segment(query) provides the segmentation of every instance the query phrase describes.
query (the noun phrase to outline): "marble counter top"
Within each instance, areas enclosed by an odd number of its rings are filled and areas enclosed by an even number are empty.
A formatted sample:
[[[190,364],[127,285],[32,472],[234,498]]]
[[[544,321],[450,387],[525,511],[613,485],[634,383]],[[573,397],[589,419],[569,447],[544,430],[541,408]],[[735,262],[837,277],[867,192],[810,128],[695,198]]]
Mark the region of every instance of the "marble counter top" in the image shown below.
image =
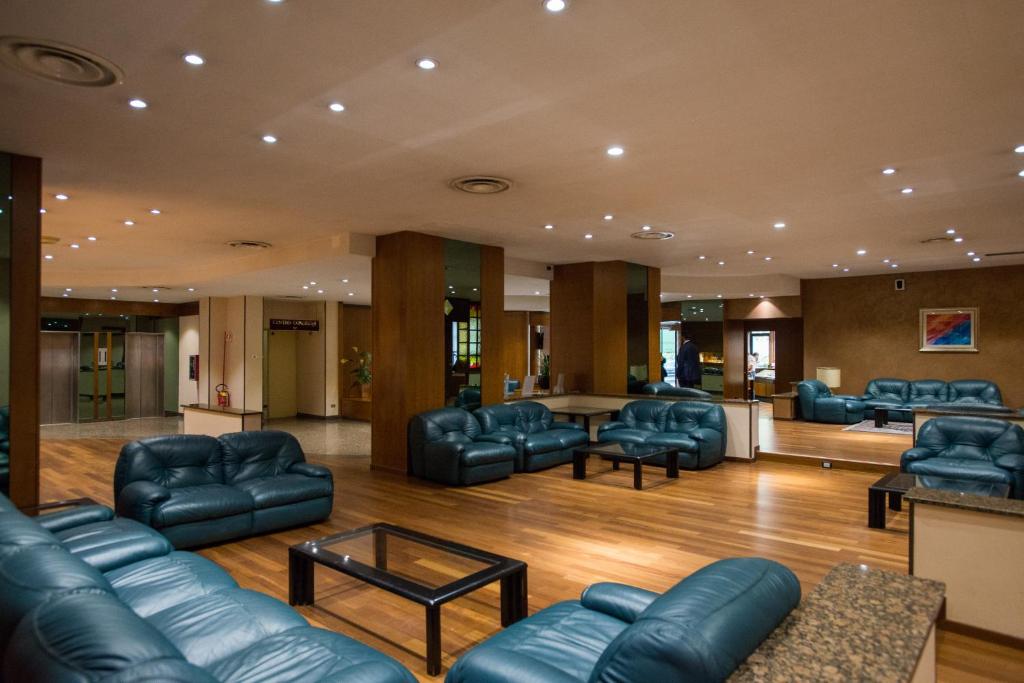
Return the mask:
[[[1024,517],[1024,500],[1002,498],[987,496],[973,495],[950,490],[913,487],[902,497],[906,501],[998,514]]]
[[[944,600],[945,586],[940,582],[849,564],[836,566],[787,618],[733,674],[729,681],[795,682],[866,681],[897,683],[910,680]]]

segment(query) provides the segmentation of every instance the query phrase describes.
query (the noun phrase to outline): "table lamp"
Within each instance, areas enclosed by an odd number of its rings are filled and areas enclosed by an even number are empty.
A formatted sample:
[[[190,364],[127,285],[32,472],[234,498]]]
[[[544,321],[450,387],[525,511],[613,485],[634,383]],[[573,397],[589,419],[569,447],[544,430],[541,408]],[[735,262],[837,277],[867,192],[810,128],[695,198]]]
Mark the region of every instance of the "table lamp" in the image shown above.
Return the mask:
[[[831,389],[836,389],[840,387],[841,383],[841,370],[836,367],[818,367],[816,370],[816,379],[822,382]]]

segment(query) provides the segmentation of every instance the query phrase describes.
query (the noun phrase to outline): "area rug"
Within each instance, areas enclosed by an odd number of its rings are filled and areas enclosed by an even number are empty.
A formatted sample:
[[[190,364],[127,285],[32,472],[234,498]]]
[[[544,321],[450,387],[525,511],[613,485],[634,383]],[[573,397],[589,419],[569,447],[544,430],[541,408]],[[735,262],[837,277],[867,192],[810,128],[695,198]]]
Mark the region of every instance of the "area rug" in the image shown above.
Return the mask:
[[[858,423],[845,427],[843,431],[865,432],[891,434],[912,435],[914,430],[913,424],[906,422],[891,422],[880,428],[876,428],[873,418],[870,420],[864,420]]]

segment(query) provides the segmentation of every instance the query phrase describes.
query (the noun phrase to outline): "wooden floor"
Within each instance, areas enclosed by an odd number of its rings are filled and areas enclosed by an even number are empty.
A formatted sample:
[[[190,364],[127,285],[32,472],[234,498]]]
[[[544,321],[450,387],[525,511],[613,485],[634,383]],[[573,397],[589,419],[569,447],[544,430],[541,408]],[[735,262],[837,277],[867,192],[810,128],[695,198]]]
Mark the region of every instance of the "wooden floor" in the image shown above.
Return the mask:
[[[912,446],[912,436],[906,435],[842,431],[846,425],[825,424],[798,420],[773,420],[771,404],[760,404],[759,441],[761,453],[829,460],[890,466],[898,466],[900,455]]]
[[[878,473],[821,469],[770,462],[752,464],[728,462],[703,472],[682,472],[679,480],[666,483],[656,468],[649,473],[650,490],[633,491],[628,468],[579,482],[571,479],[571,465],[470,488],[448,488],[369,469],[365,457],[317,458],[334,471],[336,491],[334,515],[323,524],[222,545],[200,552],[228,570],[244,586],[287,599],[287,547],[291,544],[377,521],[388,521],[524,560],[529,564],[529,596],[531,613],[560,600],[576,598],[586,585],[601,580],[619,581],[661,591],[714,559],[755,554],[777,560],[794,569],[807,593],[833,565],[845,561],[906,572],[908,542],[906,513],[890,513],[889,529],[882,531],[866,527],[866,489]],[[423,614],[419,607],[385,592],[317,568],[317,605],[299,610],[316,625],[344,633],[398,658],[423,680],[434,680],[425,675]],[[42,499],[88,496],[110,504],[113,467],[121,441],[96,439],[43,442]],[[942,681],[1024,680],[1024,652],[941,631],[939,641],[939,676]],[[499,594],[496,584],[445,606],[443,618],[443,664],[446,669],[469,648],[499,630]],[[591,474],[604,469],[601,463],[591,463]]]

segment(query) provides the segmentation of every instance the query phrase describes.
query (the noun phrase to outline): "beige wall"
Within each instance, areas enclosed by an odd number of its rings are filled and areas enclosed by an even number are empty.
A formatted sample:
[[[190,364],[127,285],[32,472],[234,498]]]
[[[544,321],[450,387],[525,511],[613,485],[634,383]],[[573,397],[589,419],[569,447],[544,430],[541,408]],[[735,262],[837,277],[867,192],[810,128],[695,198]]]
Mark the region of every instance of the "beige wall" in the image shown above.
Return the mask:
[[[278,335],[293,335],[295,339],[295,360],[293,378],[295,387],[296,411],[304,415],[325,416],[338,415],[337,375],[330,377],[327,366],[329,348],[332,356],[337,346],[337,322],[336,307],[331,303],[332,315],[328,316],[326,302],[265,299],[263,309],[264,328],[269,327],[269,318],[277,318],[319,320],[320,332],[277,332]],[[271,371],[279,381],[286,381],[271,365]]]
[[[816,366],[834,366],[842,369],[842,393],[862,393],[868,380],[879,377],[955,379],[974,378],[995,381],[1001,388],[1005,404],[1024,407],[1024,363],[1021,358],[1024,329],[1024,266],[997,267],[802,281],[802,309],[804,321],[804,377],[814,377]],[[920,353],[919,308],[979,307],[978,353]],[[906,291],[895,291],[893,282],[898,277],[906,280]]]
[[[216,403],[215,387],[224,382],[231,393],[231,406],[262,411],[262,333],[263,301],[261,297],[240,297],[213,297],[200,299],[199,330],[200,379],[199,386],[200,403]],[[231,341],[225,345],[225,332],[231,333]]]
[[[198,382],[189,380],[189,356],[199,354],[199,315],[179,317],[178,373],[178,405],[183,405],[198,402]]]

